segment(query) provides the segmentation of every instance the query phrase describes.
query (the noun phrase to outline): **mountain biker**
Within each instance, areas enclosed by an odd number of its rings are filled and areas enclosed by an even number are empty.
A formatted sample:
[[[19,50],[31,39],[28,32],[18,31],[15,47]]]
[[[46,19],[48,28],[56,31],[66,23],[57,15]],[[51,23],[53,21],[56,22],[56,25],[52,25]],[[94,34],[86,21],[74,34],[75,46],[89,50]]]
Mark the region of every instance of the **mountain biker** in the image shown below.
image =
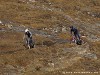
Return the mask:
[[[30,29],[25,29],[24,39],[26,44],[27,44],[29,49],[30,49],[32,44],[33,44],[32,37],[32,33],[28,30]]]
[[[79,32],[78,29],[74,28],[76,27],[70,26],[70,29],[71,35],[75,37],[75,39],[80,40]]]

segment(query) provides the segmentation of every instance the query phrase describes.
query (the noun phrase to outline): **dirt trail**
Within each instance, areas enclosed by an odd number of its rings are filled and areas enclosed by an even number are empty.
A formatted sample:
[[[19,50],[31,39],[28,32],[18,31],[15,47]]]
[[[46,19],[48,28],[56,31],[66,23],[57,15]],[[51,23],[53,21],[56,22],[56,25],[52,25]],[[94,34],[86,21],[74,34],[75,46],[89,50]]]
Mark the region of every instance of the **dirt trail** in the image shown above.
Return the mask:
[[[25,27],[24,25],[20,25],[12,22],[2,21],[2,25],[3,25],[8,28],[8,30],[3,28],[3,29],[0,30],[2,32],[8,31],[19,32],[23,32],[24,34],[25,29],[28,28],[29,28],[29,29],[32,33],[34,35],[38,35],[49,38],[57,43],[65,43],[70,41],[66,39],[66,40],[59,38],[54,34],[49,34],[46,32],[42,30],[38,30],[30,27]]]
[[[71,66],[76,63],[81,59],[85,57],[86,58],[87,58],[91,59],[96,60],[98,59],[96,54],[95,53],[91,53],[90,49],[90,45],[86,42],[81,45],[74,45],[74,47],[68,48],[59,48],[57,47],[55,51],[57,51],[56,53],[50,52],[49,54],[44,51],[44,52],[37,48],[41,48],[42,49],[44,47],[45,49],[45,46],[44,46],[40,47],[36,47],[36,48],[30,50],[30,51],[34,51],[33,54],[28,54],[33,56],[34,60],[29,63],[31,64],[29,64],[25,67],[21,67],[21,66],[14,67],[11,65],[7,65],[1,68],[3,70],[0,70],[0,71],[4,70],[5,73],[12,75],[21,75],[28,71],[30,72],[32,71],[33,73],[38,71],[39,72],[45,73],[48,72],[53,72],[55,71],[64,69],[70,66]],[[85,25],[85,23],[80,21],[80,23],[75,20],[68,15],[63,12],[62,9],[57,9],[52,7],[48,7],[44,5],[40,6],[34,6],[30,4],[29,3],[30,8],[40,9],[43,10],[47,10],[51,12],[54,12],[60,15],[61,15],[65,20],[66,18],[65,23],[67,19],[69,21],[73,24],[78,26],[78,28],[80,28],[87,36],[87,40],[89,40],[91,42],[100,41],[100,36],[97,36],[97,34],[100,34],[100,24],[94,24],[96,25],[86,23]],[[57,34],[56,33],[54,34],[50,34],[45,31],[36,29],[22,25],[20,25],[20,24],[5,20],[1,20],[0,23],[1,26],[5,26],[5,28],[1,28],[0,31],[1,32],[15,32],[24,33],[24,31],[26,28],[30,28],[29,29],[33,34],[34,35],[39,35],[39,36],[51,39],[56,44],[63,44],[71,42],[67,39],[66,40],[64,39],[59,38]],[[16,56],[16,53],[25,52],[27,52],[24,54],[27,54],[28,50],[24,49],[17,49],[14,51],[4,51],[0,52],[1,57],[3,55],[9,54],[7,55],[14,54],[14,52]],[[51,51],[50,49],[51,47],[49,46],[47,47],[46,47],[49,51],[47,52]],[[34,57],[36,56],[37,58],[35,59]],[[26,67],[27,68],[27,70],[25,71]],[[90,34],[91,32],[92,34],[92,35]],[[45,57],[46,56],[48,57]]]

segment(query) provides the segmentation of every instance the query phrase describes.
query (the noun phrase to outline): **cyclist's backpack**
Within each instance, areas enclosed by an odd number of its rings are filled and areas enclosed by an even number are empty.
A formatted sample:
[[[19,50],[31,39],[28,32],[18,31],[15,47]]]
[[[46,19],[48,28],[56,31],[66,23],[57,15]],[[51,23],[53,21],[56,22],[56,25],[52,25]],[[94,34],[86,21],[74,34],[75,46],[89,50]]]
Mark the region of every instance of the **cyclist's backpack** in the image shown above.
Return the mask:
[[[29,39],[31,35],[30,32],[26,32],[25,35],[29,36],[28,37]]]

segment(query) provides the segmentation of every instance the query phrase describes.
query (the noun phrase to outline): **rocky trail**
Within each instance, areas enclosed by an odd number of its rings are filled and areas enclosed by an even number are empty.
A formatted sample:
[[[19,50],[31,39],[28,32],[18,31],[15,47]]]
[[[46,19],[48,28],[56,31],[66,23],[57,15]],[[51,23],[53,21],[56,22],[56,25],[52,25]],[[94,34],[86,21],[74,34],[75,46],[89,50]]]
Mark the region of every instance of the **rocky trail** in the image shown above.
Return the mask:
[[[100,43],[100,21],[99,23],[100,17],[99,9],[100,5],[99,0],[87,0],[89,1],[83,0],[76,0],[78,1],[70,0],[8,0],[3,0],[5,1],[0,1],[0,75],[66,75],[66,72],[100,72]],[[30,49],[26,49],[23,45],[23,40],[24,30],[27,28],[31,31],[33,35],[33,39],[35,42],[35,48]],[[70,39],[71,39],[69,31],[69,26],[71,26],[72,25],[76,27],[77,27],[80,32],[80,34],[82,38],[82,45],[78,45],[74,43],[70,43]]]
[[[38,30],[30,27],[26,27],[23,25],[19,25],[15,23],[9,22],[8,23],[4,21],[3,22],[2,20],[1,25],[7,27],[8,29],[8,30],[5,28],[1,28],[0,31],[3,32],[11,31],[16,32],[23,32],[24,34],[25,29],[28,28],[29,28],[29,29],[32,33],[34,35],[38,35],[49,38],[56,42],[57,43],[65,43],[70,41],[66,39],[67,40],[61,39],[56,36],[58,34],[50,34],[45,31],[41,30]]]

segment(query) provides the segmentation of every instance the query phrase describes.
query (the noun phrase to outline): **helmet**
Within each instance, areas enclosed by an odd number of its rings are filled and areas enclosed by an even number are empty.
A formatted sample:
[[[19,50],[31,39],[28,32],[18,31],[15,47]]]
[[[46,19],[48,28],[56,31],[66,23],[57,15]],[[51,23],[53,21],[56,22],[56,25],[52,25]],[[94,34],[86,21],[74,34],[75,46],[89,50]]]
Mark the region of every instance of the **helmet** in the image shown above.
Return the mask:
[[[73,26],[70,26],[70,28],[73,28]]]
[[[30,29],[25,29],[25,32],[28,32],[29,30]]]

